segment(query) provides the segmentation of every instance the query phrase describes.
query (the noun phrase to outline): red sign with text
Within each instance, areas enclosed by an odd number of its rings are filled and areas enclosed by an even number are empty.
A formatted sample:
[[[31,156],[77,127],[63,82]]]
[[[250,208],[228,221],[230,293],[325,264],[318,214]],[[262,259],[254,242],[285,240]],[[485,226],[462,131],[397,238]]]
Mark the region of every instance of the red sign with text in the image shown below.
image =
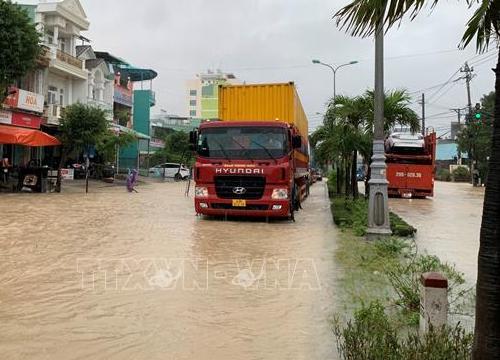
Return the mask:
[[[18,126],[33,128],[39,129],[42,121],[41,117],[29,114],[19,113],[14,113],[16,112],[12,113],[12,124]]]
[[[29,114],[12,112],[4,110],[0,110],[0,123],[17,126],[30,128],[39,129],[42,121],[42,118],[38,116]]]

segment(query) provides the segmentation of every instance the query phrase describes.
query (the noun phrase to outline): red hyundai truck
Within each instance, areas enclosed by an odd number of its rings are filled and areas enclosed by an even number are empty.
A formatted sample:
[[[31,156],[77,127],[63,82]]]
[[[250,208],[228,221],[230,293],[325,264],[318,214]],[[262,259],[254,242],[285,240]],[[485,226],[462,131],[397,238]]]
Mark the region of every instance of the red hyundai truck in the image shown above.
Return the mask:
[[[193,176],[195,183],[195,209],[198,214],[220,216],[280,217],[294,219],[294,212],[300,208],[301,201],[305,198],[309,164],[308,147],[308,122],[293,82],[278,84],[230,85],[219,85],[219,121],[202,122],[198,130],[190,133],[190,139],[196,152],[196,159]]]
[[[413,197],[417,198],[432,197],[434,194],[434,182],[436,150],[436,135],[434,131],[425,136],[406,135],[403,133],[395,133],[390,135],[386,142],[386,156],[388,188],[389,196]]]

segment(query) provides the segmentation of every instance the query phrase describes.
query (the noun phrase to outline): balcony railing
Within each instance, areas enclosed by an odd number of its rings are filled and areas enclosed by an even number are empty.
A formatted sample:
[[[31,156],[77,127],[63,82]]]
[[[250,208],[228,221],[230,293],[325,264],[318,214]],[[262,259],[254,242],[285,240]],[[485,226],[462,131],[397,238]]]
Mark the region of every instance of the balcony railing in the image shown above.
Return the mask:
[[[57,56],[56,54],[57,59],[66,63],[73,66],[78,67],[76,68],[82,69],[83,61],[73,56],[58,49],[57,52]]]
[[[48,67],[50,63],[51,57],[50,53],[50,49],[49,47],[45,45],[41,45],[41,49],[38,57],[37,60],[38,65],[42,66],[43,67]]]
[[[60,119],[64,112],[64,108],[62,106],[55,104],[50,104],[45,106],[44,111],[44,116],[47,120],[47,124],[55,125],[59,125],[60,123]]]

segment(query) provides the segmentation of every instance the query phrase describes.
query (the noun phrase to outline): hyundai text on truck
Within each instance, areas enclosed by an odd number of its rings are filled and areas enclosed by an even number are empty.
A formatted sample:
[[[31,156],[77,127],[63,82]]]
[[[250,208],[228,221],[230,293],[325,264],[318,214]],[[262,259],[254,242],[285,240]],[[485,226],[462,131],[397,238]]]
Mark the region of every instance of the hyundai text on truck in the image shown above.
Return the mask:
[[[193,176],[195,183],[195,209],[198,214],[220,216],[287,217],[293,219],[294,211],[298,210],[306,194],[309,161],[308,150],[308,122],[293,82],[288,83],[243,85],[219,85],[219,120],[202,122],[198,130],[190,133],[190,140],[196,152],[196,159]]]
[[[419,134],[403,133],[393,132],[385,141],[388,188],[388,194],[391,196],[414,197],[432,197],[434,192],[435,157],[436,151],[436,133],[431,131],[425,136]]]

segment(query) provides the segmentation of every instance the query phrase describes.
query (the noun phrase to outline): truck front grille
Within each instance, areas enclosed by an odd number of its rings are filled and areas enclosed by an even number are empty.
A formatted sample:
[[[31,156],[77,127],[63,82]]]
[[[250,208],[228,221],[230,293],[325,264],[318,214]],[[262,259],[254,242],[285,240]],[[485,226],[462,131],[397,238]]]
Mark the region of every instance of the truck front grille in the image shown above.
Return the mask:
[[[256,176],[215,176],[215,187],[216,193],[219,198],[230,199],[252,199],[254,200],[259,199],[263,196],[265,185],[265,178]]]

